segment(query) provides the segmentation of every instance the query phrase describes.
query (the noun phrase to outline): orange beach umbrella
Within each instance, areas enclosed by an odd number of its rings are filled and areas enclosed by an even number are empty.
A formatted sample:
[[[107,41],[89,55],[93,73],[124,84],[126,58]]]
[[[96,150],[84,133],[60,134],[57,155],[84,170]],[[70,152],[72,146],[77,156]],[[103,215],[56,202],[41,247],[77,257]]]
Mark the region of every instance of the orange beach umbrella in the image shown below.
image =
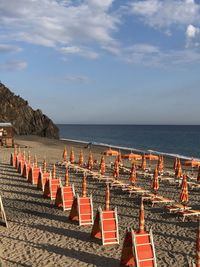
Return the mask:
[[[156,169],[155,167],[154,174],[154,175],[152,183],[152,187],[155,193],[156,195],[159,188],[158,172],[158,171],[157,167]]]
[[[137,178],[136,167],[134,163],[133,162],[130,175],[129,179],[132,185],[135,185],[136,183]]]
[[[185,167],[186,166],[189,166],[193,168],[194,167],[199,167],[200,165],[200,161],[199,161],[192,159],[193,160],[188,160],[184,162]]]
[[[80,152],[79,161],[79,166],[82,167],[84,163],[83,153],[82,149]]]
[[[189,199],[188,188],[187,177],[184,173],[183,177],[180,196],[180,201],[184,203],[187,203]]]
[[[141,202],[139,216],[139,233],[144,233],[145,229],[145,224],[144,209],[143,198],[141,198]]]
[[[133,160],[139,160],[143,157],[141,155],[137,154],[135,154],[131,152],[132,153],[122,155],[123,160],[124,159]]]
[[[70,160],[71,164],[73,164],[75,160],[75,157],[73,147],[71,150],[70,156]]]
[[[89,170],[92,170],[94,164],[93,159],[92,153],[90,150],[88,161],[88,165],[87,166]]]
[[[66,145],[64,148],[62,158],[63,156],[63,161],[67,161],[67,152]]]
[[[105,165],[106,167],[105,162],[104,156],[101,157],[100,167],[100,171],[101,175],[104,175],[105,173]]]
[[[82,190],[82,196],[85,197],[86,197],[86,192],[87,188],[86,190],[87,186],[86,175],[84,172],[83,180],[83,184],[82,187],[83,185]]]
[[[144,172],[145,171],[147,166],[146,161],[145,155],[143,155],[142,158],[141,168]]]
[[[154,161],[158,160],[159,157],[157,155],[147,154],[146,153],[145,157],[147,160]]]
[[[108,211],[110,206],[110,190],[109,185],[108,183],[106,187],[105,200],[105,210]]]
[[[110,148],[109,148],[103,152],[104,155],[109,156],[118,156],[119,155],[119,151],[113,150]]]

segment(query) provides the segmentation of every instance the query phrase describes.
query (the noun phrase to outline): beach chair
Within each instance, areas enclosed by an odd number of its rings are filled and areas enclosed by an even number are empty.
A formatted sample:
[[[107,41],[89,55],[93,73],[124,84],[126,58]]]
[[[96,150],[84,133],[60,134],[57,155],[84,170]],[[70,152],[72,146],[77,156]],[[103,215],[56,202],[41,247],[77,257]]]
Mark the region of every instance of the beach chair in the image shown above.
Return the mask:
[[[61,207],[63,210],[63,211],[67,210],[71,210],[73,202],[73,201],[75,194],[74,185],[72,184],[73,185],[64,186],[60,185],[60,187],[58,187],[55,200],[55,204],[57,207]]]
[[[14,152],[15,153],[11,153],[10,160],[10,165],[13,167],[15,167],[16,163],[16,153]]]
[[[25,163],[26,162],[25,159],[21,159],[18,165],[18,170],[17,168],[18,173],[22,175]]]
[[[38,176],[37,189],[42,190],[44,193],[44,190],[46,182],[50,177],[51,173],[49,172],[45,172],[44,174],[41,170],[41,168]]]
[[[127,186],[122,188],[122,190],[127,192],[129,193],[129,197],[131,197],[132,194],[136,194],[143,195],[148,193],[149,191],[150,190],[142,189],[144,188],[129,185]]]
[[[8,224],[5,211],[4,208],[1,196],[0,197],[0,210],[2,219],[5,226],[6,227],[8,228]]]
[[[83,196],[81,197],[77,194],[73,201],[72,207],[70,212],[69,219],[73,221],[78,221],[79,225],[79,226],[86,225],[93,225],[93,205],[92,196],[88,197],[87,196]]]
[[[167,205],[166,204],[165,209],[170,213],[175,213],[179,211],[186,210],[188,210],[192,208],[188,206],[184,206],[183,204],[175,203],[177,204]]]
[[[186,218],[193,217],[200,217],[200,210],[186,209],[187,210],[182,210],[177,212],[177,213],[181,218],[182,216],[182,219],[184,222]]]
[[[38,181],[39,173],[41,170],[39,167],[35,167],[33,164],[32,166],[29,170],[28,175],[28,182],[32,183],[33,185],[37,185]]]
[[[156,258],[154,243],[153,239],[152,230],[149,232],[138,233],[133,231],[132,229],[127,229],[123,246],[121,257],[121,265],[124,266],[146,267],[157,267],[157,263]]]
[[[152,207],[156,204],[163,204],[170,203],[174,202],[174,200],[161,196],[153,194],[149,194],[149,195],[143,197],[143,200],[150,203],[152,206]]]
[[[114,187],[119,187],[123,188],[131,185],[126,183],[125,183],[119,180],[114,179],[111,183],[111,188]]]

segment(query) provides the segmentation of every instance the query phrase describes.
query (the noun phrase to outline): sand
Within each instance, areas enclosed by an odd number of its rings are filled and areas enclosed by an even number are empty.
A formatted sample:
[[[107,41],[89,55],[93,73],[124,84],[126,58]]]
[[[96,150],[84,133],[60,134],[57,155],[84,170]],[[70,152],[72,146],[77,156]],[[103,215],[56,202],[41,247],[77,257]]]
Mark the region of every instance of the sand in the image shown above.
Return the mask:
[[[119,220],[120,245],[108,246],[102,246],[100,241],[96,240],[90,238],[91,226],[79,227],[76,223],[72,222],[68,219],[69,211],[63,211],[54,206],[54,201],[43,198],[42,191],[38,191],[35,186],[30,184],[23,178],[17,172],[14,168],[9,165],[10,154],[13,149],[5,148],[1,148],[0,153],[0,184],[1,194],[9,225],[8,229],[0,225],[0,248],[3,265],[7,267],[12,266],[50,266],[107,266],[112,267],[120,265],[120,259],[125,233],[126,227],[131,227],[136,230],[138,229],[138,220],[140,197],[132,195],[130,198],[127,193],[115,188],[111,189],[111,208],[117,207]],[[147,229],[153,229],[154,240],[158,266],[168,266],[175,267],[188,266],[188,263],[195,262],[196,244],[197,219],[183,221],[182,223],[181,219],[166,213],[162,205],[156,205],[155,207],[145,204],[145,225]],[[30,136],[17,138],[16,142],[27,152],[29,148],[32,156],[36,154],[40,166],[44,157],[47,159],[47,168],[51,169],[53,163],[61,161],[64,143],[67,145],[68,155],[72,144],[77,160],[82,147],[86,162],[89,150],[85,148],[83,144],[73,143]],[[88,177],[87,193],[93,195],[94,215],[99,206],[104,206],[105,184]],[[180,188],[164,182],[160,184],[159,194],[173,199],[179,201]],[[81,194],[82,182],[82,175],[73,173],[69,173],[70,183],[74,183],[76,192]],[[195,208],[200,209],[199,202],[199,191],[191,190],[190,195],[189,204]],[[102,152],[105,148],[92,146],[93,157],[99,161]],[[151,183],[149,179],[138,177],[138,184],[143,187],[149,189]],[[57,167],[57,174],[64,179],[64,167]],[[172,160],[168,159],[168,165],[172,165]],[[122,177],[128,180],[128,174]]]

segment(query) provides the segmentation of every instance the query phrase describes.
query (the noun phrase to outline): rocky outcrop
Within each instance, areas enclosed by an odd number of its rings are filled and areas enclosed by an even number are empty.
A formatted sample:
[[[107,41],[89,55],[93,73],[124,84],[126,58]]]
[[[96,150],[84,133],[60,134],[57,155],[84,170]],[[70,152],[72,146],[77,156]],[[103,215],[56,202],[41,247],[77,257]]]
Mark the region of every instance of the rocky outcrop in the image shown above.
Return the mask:
[[[0,81],[0,122],[11,122],[17,135],[38,135],[44,137],[55,138],[59,138],[59,131],[57,127],[47,116],[43,114],[41,110],[33,110],[28,104],[28,102],[19,96],[17,96],[6,87]]]

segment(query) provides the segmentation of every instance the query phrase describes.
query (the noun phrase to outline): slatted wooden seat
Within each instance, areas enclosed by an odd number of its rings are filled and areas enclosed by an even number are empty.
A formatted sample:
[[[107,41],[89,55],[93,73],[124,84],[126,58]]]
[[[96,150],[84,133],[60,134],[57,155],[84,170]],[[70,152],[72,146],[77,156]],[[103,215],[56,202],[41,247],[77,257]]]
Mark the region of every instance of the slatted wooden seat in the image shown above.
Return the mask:
[[[73,201],[75,194],[74,186],[73,184],[68,186],[63,186],[61,185],[57,190],[55,202],[55,204],[57,207],[61,207],[64,211],[67,210],[71,210],[73,202]]]

